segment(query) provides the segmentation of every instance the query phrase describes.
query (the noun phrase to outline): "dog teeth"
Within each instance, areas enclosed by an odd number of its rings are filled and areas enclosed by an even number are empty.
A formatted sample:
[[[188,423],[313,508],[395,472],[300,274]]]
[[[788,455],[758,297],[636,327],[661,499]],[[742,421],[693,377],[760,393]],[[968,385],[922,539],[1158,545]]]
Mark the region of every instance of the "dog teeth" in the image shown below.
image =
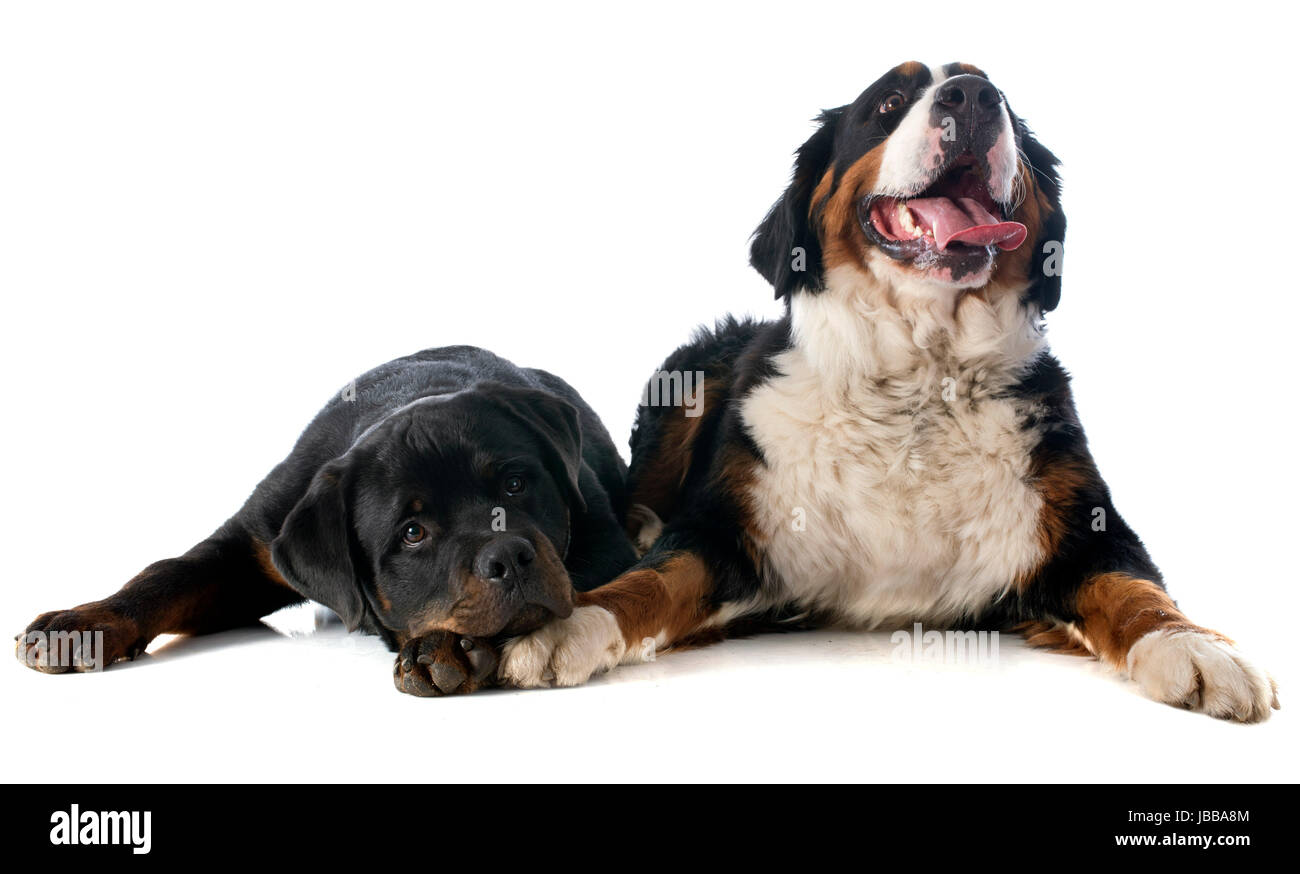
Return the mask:
[[[903,230],[914,238],[920,238],[923,234],[922,229],[915,224],[909,208],[903,203],[899,203],[897,207],[897,214]]]

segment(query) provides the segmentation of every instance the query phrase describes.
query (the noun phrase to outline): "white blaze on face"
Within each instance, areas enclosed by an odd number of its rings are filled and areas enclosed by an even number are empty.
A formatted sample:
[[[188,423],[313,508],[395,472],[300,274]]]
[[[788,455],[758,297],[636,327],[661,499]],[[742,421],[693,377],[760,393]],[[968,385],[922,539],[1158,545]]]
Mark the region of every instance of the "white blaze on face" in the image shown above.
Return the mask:
[[[1004,100],[999,106],[999,110],[1001,130],[994,144],[986,155],[989,167],[989,177],[986,183],[990,193],[998,202],[1006,204],[1011,202],[1018,168],[1017,151],[1009,113]]]
[[[931,109],[938,85],[947,79],[939,68],[932,68],[933,83],[913,101],[902,120],[887,141],[874,193],[894,197],[909,197],[918,193],[933,181],[933,172],[942,160],[941,147],[943,129],[930,125]]]

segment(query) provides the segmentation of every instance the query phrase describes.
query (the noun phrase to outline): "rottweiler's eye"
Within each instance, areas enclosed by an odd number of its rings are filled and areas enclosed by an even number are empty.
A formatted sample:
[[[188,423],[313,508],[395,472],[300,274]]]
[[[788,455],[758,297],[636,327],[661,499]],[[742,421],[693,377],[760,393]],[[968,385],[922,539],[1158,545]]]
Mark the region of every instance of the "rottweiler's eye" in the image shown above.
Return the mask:
[[[506,478],[504,484],[504,488],[507,495],[514,496],[523,493],[525,489],[525,482],[522,476],[513,475]]]
[[[905,102],[904,96],[898,92],[891,92],[882,102],[879,107],[880,114],[889,114],[901,108]]]
[[[402,536],[403,542],[409,545],[415,545],[423,541],[427,535],[427,531],[424,527],[417,523],[412,522],[406,525],[402,532]]]

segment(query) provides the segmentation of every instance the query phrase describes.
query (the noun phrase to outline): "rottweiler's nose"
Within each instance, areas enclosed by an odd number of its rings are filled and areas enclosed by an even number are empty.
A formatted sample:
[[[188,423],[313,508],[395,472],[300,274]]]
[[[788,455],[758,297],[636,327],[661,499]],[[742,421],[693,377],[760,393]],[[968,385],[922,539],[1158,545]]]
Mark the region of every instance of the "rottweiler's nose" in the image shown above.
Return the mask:
[[[1000,92],[985,78],[970,73],[951,78],[942,84],[935,96],[935,101],[951,113],[957,119],[985,120],[997,114],[1002,98]]]
[[[521,537],[512,535],[500,535],[495,537],[482,547],[474,561],[475,574],[482,579],[498,583],[517,582],[527,567],[536,557],[535,550],[529,541]]]

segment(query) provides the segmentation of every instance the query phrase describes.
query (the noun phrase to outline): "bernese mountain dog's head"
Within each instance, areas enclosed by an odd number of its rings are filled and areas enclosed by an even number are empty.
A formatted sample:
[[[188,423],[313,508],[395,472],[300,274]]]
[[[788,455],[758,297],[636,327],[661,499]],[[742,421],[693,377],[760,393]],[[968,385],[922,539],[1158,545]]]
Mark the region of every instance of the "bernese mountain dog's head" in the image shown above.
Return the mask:
[[[1045,312],[1055,307],[1060,295],[1059,257],[1065,229],[1056,157],[1033,137],[1026,125],[1011,110],[1004,95],[980,69],[959,62],[934,68],[912,61],[896,67],[866,89],[853,103],[821,113],[818,130],[799,148],[791,184],[754,233],[750,262],[775,287],[777,298],[823,291],[832,277],[848,274],[885,289],[888,297],[950,298],[955,291],[978,292],[989,298],[1013,292]]]

